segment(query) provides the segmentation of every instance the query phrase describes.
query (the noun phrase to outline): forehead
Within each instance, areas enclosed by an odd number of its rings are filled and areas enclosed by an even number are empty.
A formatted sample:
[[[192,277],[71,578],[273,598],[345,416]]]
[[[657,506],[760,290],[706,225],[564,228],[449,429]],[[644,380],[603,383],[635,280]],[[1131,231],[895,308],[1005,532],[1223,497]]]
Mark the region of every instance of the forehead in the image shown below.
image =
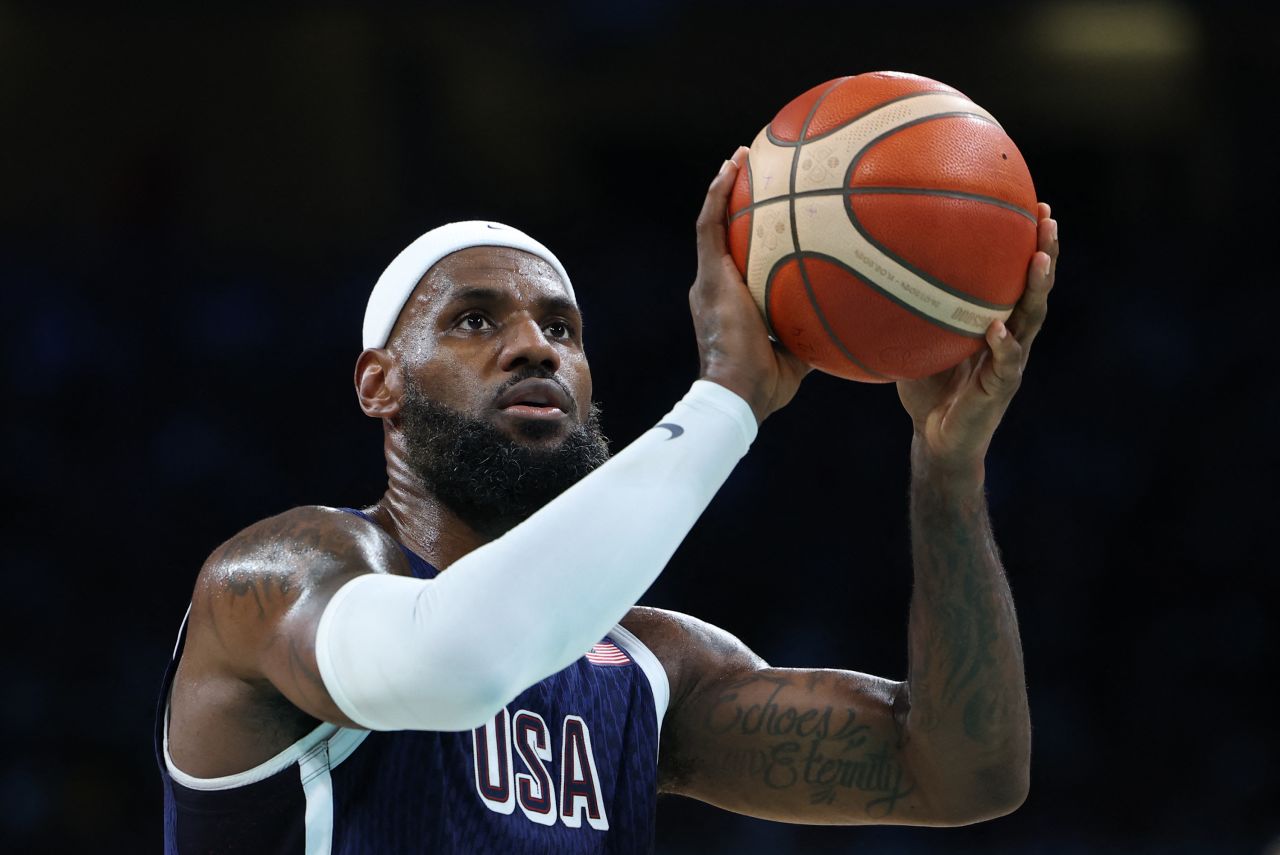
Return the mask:
[[[502,291],[522,301],[553,299],[572,301],[572,296],[556,271],[547,261],[527,251],[506,247],[481,246],[464,249],[450,254],[432,266],[416,289],[415,301],[439,305],[461,291],[476,288]]]

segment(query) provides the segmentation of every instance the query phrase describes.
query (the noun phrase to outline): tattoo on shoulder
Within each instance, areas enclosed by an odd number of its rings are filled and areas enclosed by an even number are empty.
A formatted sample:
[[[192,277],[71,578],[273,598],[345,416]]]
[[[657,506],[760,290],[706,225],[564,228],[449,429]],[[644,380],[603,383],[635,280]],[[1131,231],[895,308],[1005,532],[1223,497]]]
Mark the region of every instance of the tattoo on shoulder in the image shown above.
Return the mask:
[[[854,708],[831,705],[817,706],[788,702],[783,695],[794,683],[786,676],[755,675],[724,687],[707,710],[703,726],[716,735],[751,737],[749,746],[725,750],[715,761],[720,771],[757,780],[772,790],[806,789],[811,804],[833,804],[842,797],[856,799],[869,817],[880,819],[890,816],[902,799],[914,791],[914,783],[906,779],[904,768],[898,758],[897,747],[876,736]],[[811,691],[823,677],[813,673],[803,678]]]
[[[268,612],[295,600],[316,568],[324,563],[343,562],[354,548],[351,538],[338,531],[318,512],[297,512],[283,514],[260,522],[230,540],[216,551],[210,561],[214,576],[213,587],[230,595],[233,607],[248,606],[257,617],[264,618]]]

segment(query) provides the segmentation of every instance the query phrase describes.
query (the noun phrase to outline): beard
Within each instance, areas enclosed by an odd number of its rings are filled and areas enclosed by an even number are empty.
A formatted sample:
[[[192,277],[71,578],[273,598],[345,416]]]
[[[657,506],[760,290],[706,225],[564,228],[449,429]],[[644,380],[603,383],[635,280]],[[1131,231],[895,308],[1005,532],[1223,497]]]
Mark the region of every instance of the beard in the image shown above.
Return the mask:
[[[430,399],[412,385],[406,387],[401,406],[400,425],[406,439],[408,464],[433,495],[478,533],[494,538],[515,526],[609,459],[608,441],[599,427],[599,408],[593,403],[586,423],[578,424],[556,447],[534,448],[509,437],[490,422],[465,414]],[[544,422],[520,422],[520,433],[532,440],[544,439],[555,431],[557,426]]]

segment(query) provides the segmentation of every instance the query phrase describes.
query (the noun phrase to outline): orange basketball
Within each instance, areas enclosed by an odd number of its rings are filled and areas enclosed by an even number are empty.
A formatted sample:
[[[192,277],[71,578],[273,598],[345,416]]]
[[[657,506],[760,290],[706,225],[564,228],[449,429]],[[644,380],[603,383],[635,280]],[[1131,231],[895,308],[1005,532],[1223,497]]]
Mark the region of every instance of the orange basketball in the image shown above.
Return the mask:
[[[871,382],[923,377],[949,368],[980,349],[989,323],[1007,318],[1023,291],[1029,262],[1036,249],[1037,201],[1030,174],[1018,149],[991,115],[954,88],[920,76],[879,71],[836,79],[813,88],[786,105],[755,139],[730,199],[729,236],[732,255],[777,341],[816,368],[839,377]]]

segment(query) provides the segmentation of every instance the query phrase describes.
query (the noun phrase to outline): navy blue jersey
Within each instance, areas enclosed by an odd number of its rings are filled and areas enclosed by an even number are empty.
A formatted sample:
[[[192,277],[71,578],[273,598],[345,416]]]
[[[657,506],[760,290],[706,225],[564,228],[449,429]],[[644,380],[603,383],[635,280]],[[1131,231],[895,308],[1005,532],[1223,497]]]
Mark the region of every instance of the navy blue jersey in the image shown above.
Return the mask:
[[[217,779],[197,779],[176,768],[168,753],[168,697],[185,638],[185,624],[165,675],[157,715],[155,745],[164,788],[164,837],[166,854],[225,853],[285,855],[429,853],[619,853],[652,852],[659,730],[670,692],[659,660],[634,636],[619,626],[575,663],[520,693],[484,726],[465,732],[402,731],[374,732],[323,723],[273,759],[245,772]],[[438,571],[404,546],[415,577],[431,579]]]

